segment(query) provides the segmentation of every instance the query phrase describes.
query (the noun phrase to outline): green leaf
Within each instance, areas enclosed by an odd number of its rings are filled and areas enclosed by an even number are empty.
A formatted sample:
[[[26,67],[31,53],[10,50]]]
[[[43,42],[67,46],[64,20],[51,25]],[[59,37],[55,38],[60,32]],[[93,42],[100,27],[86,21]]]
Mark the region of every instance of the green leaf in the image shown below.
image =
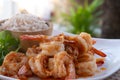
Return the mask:
[[[17,49],[19,44],[19,40],[13,37],[10,31],[1,31],[0,34],[0,65],[1,65],[3,60],[7,53],[10,53],[8,52],[13,51]]]

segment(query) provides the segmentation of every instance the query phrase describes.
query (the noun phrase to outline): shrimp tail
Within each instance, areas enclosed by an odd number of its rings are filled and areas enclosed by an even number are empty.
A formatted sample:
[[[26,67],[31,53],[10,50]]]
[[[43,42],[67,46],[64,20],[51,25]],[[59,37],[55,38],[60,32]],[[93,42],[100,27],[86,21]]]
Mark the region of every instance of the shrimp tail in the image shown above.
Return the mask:
[[[106,57],[107,55],[101,51],[97,50],[96,48],[92,47],[92,51],[97,54],[101,56],[102,57]]]

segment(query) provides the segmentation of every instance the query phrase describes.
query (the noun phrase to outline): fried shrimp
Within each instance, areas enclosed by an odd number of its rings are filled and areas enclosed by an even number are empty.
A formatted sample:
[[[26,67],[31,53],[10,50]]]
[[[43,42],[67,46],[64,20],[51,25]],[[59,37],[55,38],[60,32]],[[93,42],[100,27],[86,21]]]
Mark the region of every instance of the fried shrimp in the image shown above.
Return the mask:
[[[79,36],[85,40],[88,46],[89,51],[91,49],[94,42],[92,39],[92,36],[91,38],[90,34],[83,32],[82,33],[81,32]]]
[[[28,48],[26,52],[26,55],[29,57],[33,57],[40,53],[42,53],[52,56],[56,53],[60,52],[58,51],[63,51],[64,49],[64,43],[63,45],[64,37],[62,35],[51,37],[52,36],[38,35],[34,36],[30,35],[23,35],[22,37],[21,35],[21,40],[28,40],[39,41],[38,45],[39,43],[39,46],[35,47],[30,46],[33,48]]]
[[[43,53],[49,56],[53,56],[57,53],[61,51],[64,51],[64,45],[62,41],[50,41],[52,42],[41,43],[39,47],[28,48],[27,52],[26,53],[27,56],[30,57],[34,57],[39,54],[43,54]]]
[[[87,44],[84,39],[79,36],[65,36],[64,44],[67,45],[71,46],[72,47],[77,47],[79,51],[79,54],[82,54],[87,52],[88,50]]]
[[[21,35],[20,38],[21,41],[25,40],[30,41],[35,41],[43,43],[44,42],[56,41],[60,41],[64,39],[62,38],[64,38],[62,34],[57,36],[52,36],[38,35]]]
[[[102,52],[98,50],[92,46],[95,42],[96,41],[92,40],[92,36],[91,38],[90,34],[83,32],[80,34],[80,38],[81,36],[86,42],[88,46],[88,49],[92,51],[92,52],[97,54],[103,57],[107,57],[105,56],[107,55]]]
[[[48,65],[47,63],[48,59],[48,56],[44,54],[40,54],[35,57],[31,57],[29,61],[29,64],[31,68],[32,72],[41,78],[46,78],[51,76],[52,74],[52,72],[47,69]]]
[[[35,74],[41,78],[47,78],[53,76],[55,78],[62,78],[66,77],[66,79],[74,79],[75,77],[75,69],[74,64],[71,57],[64,51],[58,53],[53,57],[55,58],[49,58],[48,56],[44,54],[40,54],[35,57],[37,58],[32,57],[29,61],[29,66],[30,64],[31,69],[33,72]]]
[[[0,68],[0,73],[4,75],[11,76],[17,75],[19,70],[22,66],[27,64],[28,60],[28,58],[23,54],[22,53],[10,52],[9,54],[5,56],[2,66]]]
[[[68,55],[67,52],[63,51],[61,52],[59,52],[59,53],[55,55],[54,60],[55,61],[54,65],[54,69],[53,74],[54,78],[59,78],[66,77],[66,79],[75,79],[76,75],[75,74],[75,69],[73,61],[71,57],[71,56]]]
[[[17,78],[24,80],[30,77],[36,77],[41,79],[50,80],[58,79],[63,80],[76,79],[78,75],[80,77],[85,77],[94,75],[97,70],[97,67],[102,65],[103,63],[104,65],[104,61],[103,57],[106,57],[106,54],[98,50],[94,47],[93,46],[96,42],[97,41],[93,40],[91,36],[87,33],[82,32],[80,35],[71,36],[67,35],[61,34],[54,36],[36,35],[24,35],[20,36],[20,41],[23,41],[22,46],[24,49],[26,53],[26,55],[21,53],[11,52],[5,56],[2,66],[0,66],[0,74]],[[94,54],[96,54],[102,57],[103,58],[96,59],[94,56]],[[24,43],[28,42],[27,45]]]
[[[63,42],[53,41],[46,43],[41,43],[40,46],[41,49],[43,50],[40,52],[49,56],[53,56],[57,53],[61,51],[64,51],[64,46]]]
[[[97,66],[95,56],[94,58],[93,54],[90,53],[88,54],[81,55],[81,56],[78,61],[79,62],[75,64],[77,74],[80,76],[93,76],[91,75],[95,74],[96,70],[97,70]]]
[[[75,63],[77,61],[77,57],[82,54],[86,53],[88,51],[88,47],[87,44],[84,39],[79,36],[65,36],[64,44],[65,48],[65,52],[66,50],[68,54],[71,55]]]
[[[76,62],[85,62],[90,61],[94,59],[94,56],[90,51],[85,54],[80,55],[77,60],[79,60]]]
[[[38,55],[42,50],[40,47],[33,46],[32,48],[28,48],[26,52],[26,56],[30,58],[30,57],[34,57]]]
[[[30,41],[34,40],[33,41],[46,42],[50,41],[51,38],[49,36],[41,35],[21,35],[20,38],[20,40],[32,40]]]

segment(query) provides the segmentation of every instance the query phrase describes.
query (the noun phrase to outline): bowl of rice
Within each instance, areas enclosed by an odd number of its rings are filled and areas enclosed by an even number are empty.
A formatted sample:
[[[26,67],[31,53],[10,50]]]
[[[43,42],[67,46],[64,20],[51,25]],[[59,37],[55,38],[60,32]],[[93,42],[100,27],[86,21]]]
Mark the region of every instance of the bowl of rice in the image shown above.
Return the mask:
[[[12,33],[14,37],[19,38],[20,35],[26,34],[30,35],[28,34],[32,35],[30,34],[34,35],[39,34],[47,35],[51,35],[52,34],[53,26],[50,22],[43,20],[40,18],[31,14],[17,14],[11,18],[6,20],[7,21],[3,21],[5,22],[1,24],[0,29],[1,30],[7,30],[12,32],[10,33]]]
[[[51,23],[47,21],[43,20],[40,18],[31,14],[26,14],[20,13],[22,14],[17,14],[11,18],[6,20],[1,20],[0,23],[0,31],[7,30],[11,32],[14,37],[19,39],[21,35],[27,35],[25,34],[30,35],[36,35],[40,34],[45,35],[51,35],[52,33],[53,27],[52,23]],[[27,48],[31,47],[36,44],[38,44],[38,42],[26,41],[20,41],[21,50],[24,52],[28,49]]]

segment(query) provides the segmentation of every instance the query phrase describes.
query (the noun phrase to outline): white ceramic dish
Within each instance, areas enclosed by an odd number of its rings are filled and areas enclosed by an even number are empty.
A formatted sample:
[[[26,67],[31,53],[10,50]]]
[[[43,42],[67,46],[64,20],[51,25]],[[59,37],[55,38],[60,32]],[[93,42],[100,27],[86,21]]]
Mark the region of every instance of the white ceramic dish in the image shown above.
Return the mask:
[[[118,70],[120,69],[120,39],[106,39],[94,38],[97,42],[94,46],[98,49],[102,49],[100,50],[107,54],[106,61],[105,59],[105,64],[103,66],[99,67],[99,68],[103,67],[107,69],[105,70],[100,72],[93,76],[92,76],[85,78],[80,78],[77,80],[100,80],[105,79],[105,78],[110,76],[110,75],[114,73]],[[0,80],[15,80],[15,79],[7,77],[0,75]],[[53,35],[57,35],[58,34],[62,32],[54,31],[53,30]],[[72,34],[66,33],[65,31],[65,34],[69,35],[73,35]]]

